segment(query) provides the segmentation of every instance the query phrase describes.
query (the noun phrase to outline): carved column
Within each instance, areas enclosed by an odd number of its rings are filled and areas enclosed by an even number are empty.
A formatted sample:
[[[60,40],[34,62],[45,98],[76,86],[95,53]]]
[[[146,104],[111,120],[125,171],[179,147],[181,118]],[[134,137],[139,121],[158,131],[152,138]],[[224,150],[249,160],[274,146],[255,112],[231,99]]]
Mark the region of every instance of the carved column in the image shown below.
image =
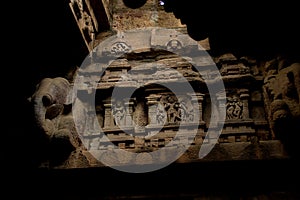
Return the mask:
[[[132,126],[133,125],[132,120],[133,113],[133,109],[134,101],[133,103],[132,98],[126,98],[125,101],[125,107],[126,111],[125,120],[125,126],[128,127]]]
[[[219,121],[224,119],[225,121],[226,113],[226,94],[224,93],[218,93],[217,95],[216,93],[218,105],[219,109],[218,110],[218,119]]]
[[[249,90],[247,89],[241,89],[240,92],[240,98],[243,104],[243,108],[242,117],[244,119],[249,119],[249,103],[248,103],[250,95],[249,94]]]
[[[151,126],[152,125],[157,125],[157,107],[159,102],[158,101],[160,97],[160,95],[151,94],[150,96],[146,97],[147,101],[148,111],[148,117],[149,123],[147,123]]]
[[[112,105],[110,100],[105,100],[104,103],[105,114],[104,115],[104,128],[107,129],[112,128],[114,123],[113,122],[112,110],[110,109],[112,109]]]
[[[194,117],[192,122],[196,123],[201,122],[203,122],[203,112],[202,103],[204,98],[204,94],[198,93],[193,93],[195,94],[190,94],[191,98],[192,96],[191,103],[192,101],[193,110],[197,111],[198,109],[199,113],[195,112],[194,111]],[[196,116],[195,114],[199,114],[199,116]]]

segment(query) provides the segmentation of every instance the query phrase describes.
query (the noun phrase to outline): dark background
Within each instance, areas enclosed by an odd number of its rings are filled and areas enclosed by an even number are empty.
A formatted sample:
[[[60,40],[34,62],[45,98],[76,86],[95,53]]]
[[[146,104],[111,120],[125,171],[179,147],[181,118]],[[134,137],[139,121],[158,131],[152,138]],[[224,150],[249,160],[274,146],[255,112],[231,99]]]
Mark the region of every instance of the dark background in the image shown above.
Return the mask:
[[[18,196],[45,199],[61,199],[57,197],[68,199],[100,199],[127,195],[140,196],[147,196],[151,199],[156,198],[189,199],[198,195],[214,197],[223,197],[227,199],[250,199],[254,196],[266,196],[271,199],[299,199],[299,164],[293,159],[281,160],[233,161],[187,164],[173,164],[163,169],[154,172],[142,174],[130,174],[116,171],[109,168],[100,168],[65,170],[50,170],[38,169],[36,159],[39,155],[39,145],[36,140],[32,123],[32,111],[27,99],[33,92],[36,84],[44,77],[64,76],[69,69],[80,64],[87,54],[80,34],[66,0],[54,0],[52,1],[27,1],[11,2],[5,7],[11,12],[3,18],[3,45],[5,53],[3,57],[3,89],[2,102],[5,117],[2,144],[2,151],[3,182],[10,190],[3,188],[4,195],[7,191],[10,197]],[[228,2],[181,0],[167,0],[166,5],[166,10],[173,13],[188,25],[190,36],[197,40],[210,37],[212,51],[219,52],[231,51],[239,54],[249,54],[265,58],[280,54],[286,54],[299,55],[299,7],[294,3],[286,1],[255,3],[251,1]]]

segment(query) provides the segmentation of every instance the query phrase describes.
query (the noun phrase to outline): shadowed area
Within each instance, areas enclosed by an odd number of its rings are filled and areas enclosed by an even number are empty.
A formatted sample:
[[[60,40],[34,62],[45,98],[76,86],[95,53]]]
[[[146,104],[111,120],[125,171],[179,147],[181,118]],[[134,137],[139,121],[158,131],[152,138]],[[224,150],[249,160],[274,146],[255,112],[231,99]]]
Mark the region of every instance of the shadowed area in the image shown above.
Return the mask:
[[[173,12],[176,17],[181,20],[182,23],[187,25],[188,32],[191,37],[196,40],[201,40],[209,37],[212,49],[216,51],[226,51],[230,50],[239,53],[243,52],[259,56],[264,55],[271,55],[275,53],[288,53],[299,54],[299,30],[296,25],[299,23],[298,8],[295,2],[288,1],[284,1],[268,3],[269,2],[245,1],[241,2],[208,0],[204,1],[195,1],[189,0],[185,1],[179,0],[163,0],[164,4],[164,9],[168,12]]]

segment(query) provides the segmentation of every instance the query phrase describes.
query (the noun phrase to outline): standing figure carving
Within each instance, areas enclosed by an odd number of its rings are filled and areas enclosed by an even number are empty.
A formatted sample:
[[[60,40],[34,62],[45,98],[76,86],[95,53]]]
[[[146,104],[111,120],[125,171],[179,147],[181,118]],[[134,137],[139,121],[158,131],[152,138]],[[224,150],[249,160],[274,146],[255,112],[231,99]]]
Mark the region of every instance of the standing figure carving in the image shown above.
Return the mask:
[[[115,125],[120,126],[124,125],[125,115],[125,108],[123,104],[119,99],[114,106],[113,105],[113,109],[112,107],[113,111],[114,121]]]
[[[179,112],[179,104],[174,96],[170,96],[167,98],[167,102],[165,104],[165,109],[167,113],[167,119],[168,123],[176,123],[180,121],[181,120]]]

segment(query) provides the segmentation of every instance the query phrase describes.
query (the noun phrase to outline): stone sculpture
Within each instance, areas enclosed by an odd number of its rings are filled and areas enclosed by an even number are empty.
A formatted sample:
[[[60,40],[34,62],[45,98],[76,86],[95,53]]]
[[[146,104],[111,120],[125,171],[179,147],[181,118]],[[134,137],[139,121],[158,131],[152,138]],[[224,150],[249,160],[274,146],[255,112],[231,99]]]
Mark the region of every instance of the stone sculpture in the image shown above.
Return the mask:
[[[270,125],[270,128],[274,138],[280,139],[284,142],[287,149],[291,149],[295,148],[295,142],[299,141],[299,136],[294,133],[299,133],[300,127],[299,125],[300,119],[300,63],[295,60],[280,56],[268,62],[267,62],[265,66],[266,72],[263,89],[264,89],[265,104]],[[295,152],[294,150],[289,152]]]
[[[54,160],[49,159],[48,165],[55,167],[55,165],[65,165],[69,166],[73,164],[70,163],[59,163],[66,160],[71,161],[71,159],[66,159],[74,156],[78,159],[81,153],[80,149],[83,147],[81,141],[76,133],[73,118],[71,112],[71,91],[72,87],[70,83],[67,79],[60,77],[54,78],[45,78],[38,84],[34,93],[29,100],[32,104],[34,111],[34,119],[37,126],[42,133],[46,138],[48,144],[52,150]],[[76,161],[78,166],[80,159]]]

